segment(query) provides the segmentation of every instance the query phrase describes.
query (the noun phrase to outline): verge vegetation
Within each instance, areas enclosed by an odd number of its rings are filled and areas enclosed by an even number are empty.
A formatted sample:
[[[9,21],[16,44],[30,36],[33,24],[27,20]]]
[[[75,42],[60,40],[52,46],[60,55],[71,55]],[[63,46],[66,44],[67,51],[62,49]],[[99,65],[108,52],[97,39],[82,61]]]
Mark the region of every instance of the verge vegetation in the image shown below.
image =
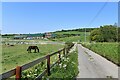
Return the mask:
[[[82,45],[88,48],[102,56],[109,60],[118,65],[120,65],[119,60],[118,62],[119,58],[118,47],[118,43],[114,43],[116,42],[112,43],[108,42],[110,43],[106,42],[103,42],[105,43],[82,43]]]
[[[50,78],[52,80],[60,79],[65,80],[72,80],[77,76],[78,72],[78,56],[77,51],[73,51],[75,52],[71,52],[67,58],[65,57],[62,58],[62,62],[61,63],[56,65],[56,66],[52,68],[51,73],[51,75],[47,78]]]

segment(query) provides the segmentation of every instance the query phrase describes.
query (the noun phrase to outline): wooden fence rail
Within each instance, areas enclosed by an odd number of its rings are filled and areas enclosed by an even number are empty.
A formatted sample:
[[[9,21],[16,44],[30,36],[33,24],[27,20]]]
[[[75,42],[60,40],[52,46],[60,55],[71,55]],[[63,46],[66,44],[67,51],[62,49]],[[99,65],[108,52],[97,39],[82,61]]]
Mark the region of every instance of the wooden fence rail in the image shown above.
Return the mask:
[[[23,65],[21,66],[17,66],[16,68],[2,74],[0,74],[0,77],[2,77],[2,79],[6,79],[10,78],[10,77],[15,75],[16,79],[16,80],[20,80],[21,79],[21,75],[22,71],[23,71],[30,68],[31,67],[32,67],[37,64],[45,60],[47,60],[47,69],[46,69],[38,76],[37,77],[35,80],[40,79],[42,79],[42,75],[43,77],[47,72],[48,77],[51,73],[50,74],[50,70],[55,64],[60,63],[61,59],[61,52],[63,52],[63,55],[66,56],[71,48],[75,45],[74,44],[70,46],[69,47],[60,49],[60,50],[55,52],[51,54],[49,54],[45,56],[31,62]],[[50,65],[50,57],[56,54],[57,54],[58,54],[59,59],[53,64]]]

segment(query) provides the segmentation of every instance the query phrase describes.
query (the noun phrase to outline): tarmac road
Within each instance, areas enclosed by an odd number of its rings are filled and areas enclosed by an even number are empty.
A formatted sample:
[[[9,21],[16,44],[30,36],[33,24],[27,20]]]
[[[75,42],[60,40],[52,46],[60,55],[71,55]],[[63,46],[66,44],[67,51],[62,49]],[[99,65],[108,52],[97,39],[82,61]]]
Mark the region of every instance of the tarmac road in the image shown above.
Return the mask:
[[[78,69],[79,67],[79,73],[77,77],[78,78],[118,78],[118,66],[116,65],[104,58],[90,50],[84,47],[80,44],[77,45],[78,49],[78,60],[79,64]]]

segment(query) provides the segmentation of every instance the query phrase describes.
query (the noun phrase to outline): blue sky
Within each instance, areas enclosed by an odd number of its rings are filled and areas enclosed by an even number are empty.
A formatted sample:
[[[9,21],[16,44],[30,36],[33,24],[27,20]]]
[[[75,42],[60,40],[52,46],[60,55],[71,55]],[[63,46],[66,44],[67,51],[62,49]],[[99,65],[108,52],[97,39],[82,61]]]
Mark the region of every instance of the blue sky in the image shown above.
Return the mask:
[[[104,2],[57,2],[36,2],[3,2],[2,5],[2,34],[11,33],[39,33],[51,31],[55,31],[65,29],[73,29],[87,27],[98,27],[102,25],[113,24],[118,21],[118,7],[117,2],[108,2],[107,4],[101,12],[93,22],[93,23],[89,25],[89,24],[91,21],[103,6],[106,3]]]

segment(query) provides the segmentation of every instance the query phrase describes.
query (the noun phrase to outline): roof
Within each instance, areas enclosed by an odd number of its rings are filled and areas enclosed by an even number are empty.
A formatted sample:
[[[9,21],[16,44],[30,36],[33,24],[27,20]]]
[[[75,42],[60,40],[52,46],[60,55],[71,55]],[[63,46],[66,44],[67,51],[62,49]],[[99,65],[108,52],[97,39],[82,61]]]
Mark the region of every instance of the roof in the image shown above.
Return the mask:
[[[42,34],[27,34],[27,37],[42,37],[44,35]]]

